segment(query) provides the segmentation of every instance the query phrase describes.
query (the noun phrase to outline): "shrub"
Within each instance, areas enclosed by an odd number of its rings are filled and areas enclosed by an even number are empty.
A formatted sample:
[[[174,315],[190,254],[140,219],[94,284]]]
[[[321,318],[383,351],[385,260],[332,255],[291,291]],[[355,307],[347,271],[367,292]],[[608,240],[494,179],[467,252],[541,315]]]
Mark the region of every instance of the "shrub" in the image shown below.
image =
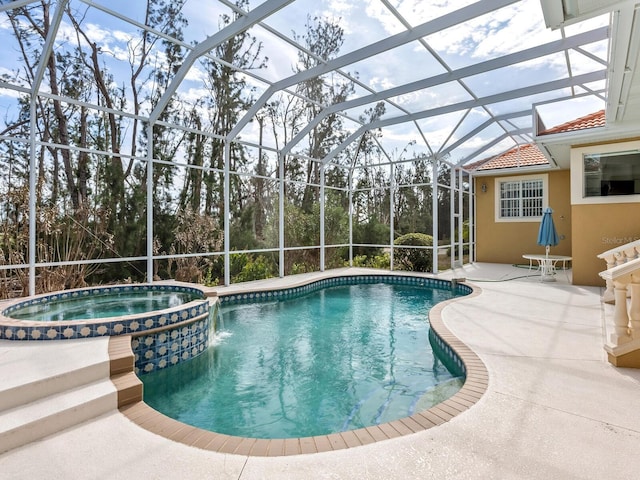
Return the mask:
[[[304,263],[299,263],[295,262],[292,266],[290,274],[292,275],[311,272],[314,271],[313,267]]]
[[[396,248],[394,252],[394,258],[398,265],[404,270],[420,272],[428,272],[432,271],[433,261],[433,251],[429,248],[425,249],[421,248]],[[394,243],[397,246],[431,247],[433,244],[433,236],[421,233],[409,233],[397,238]]]
[[[242,267],[241,272],[234,277],[233,281],[235,283],[270,278],[275,276],[274,266],[269,259],[262,255],[258,255],[255,259],[251,257],[246,258],[246,262]]]
[[[360,255],[354,256],[353,261],[353,267],[362,267],[382,269],[390,269],[390,256],[388,253],[384,253],[381,255],[370,256],[364,255]]]

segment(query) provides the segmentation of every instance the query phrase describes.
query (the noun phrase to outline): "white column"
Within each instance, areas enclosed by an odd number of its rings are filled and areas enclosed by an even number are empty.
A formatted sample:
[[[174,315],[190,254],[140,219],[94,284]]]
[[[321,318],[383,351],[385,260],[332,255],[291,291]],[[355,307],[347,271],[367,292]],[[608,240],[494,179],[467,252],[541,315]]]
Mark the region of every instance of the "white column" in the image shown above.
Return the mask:
[[[348,196],[349,212],[348,216],[349,228],[349,266],[352,267],[353,265],[353,186],[352,188],[353,180],[353,168],[350,168],[348,175]]]
[[[638,258],[638,254],[637,249],[633,246],[629,246],[631,247],[627,248],[623,251],[624,259],[622,263],[626,263],[627,262],[636,259],[634,258]]]
[[[610,341],[615,345],[620,345],[626,343],[632,339],[629,333],[629,316],[627,308],[627,292],[628,276],[624,281],[614,280],[614,291],[615,301],[613,318],[614,324],[614,332],[610,336]]]
[[[475,217],[475,199],[476,195],[474,178],[470,173],[469,178],[469,197],[468,208],[469,230],[469,263],[475,263]]]
[[[285,222],[284,215],[285,201],[284,197],[285,193],[284,176],[285,171],[284,164],[285,159],[283,154],[280,152],[278,153],[279,163],[279,221],[278,227],[279,235],[279,277],[282,278],[285,276],[285,254],[284,247],[285,249],[284,230]]]
[[[390,244],[390,270],[393,271],[394,269],[394,253],[395,223],[394,219],[395,207],[395,172],[394,163],[390,163],[390,193],[389,197],[390,207],[390,236],[389,240]]]
[[[631,299],[629,307],[629,317],[631,336],[633,340],[640,338],[640,278],[637,278],[636,275],[632,275],[632,280],[628,288],[630,293]]]
[[[458,256],[456,266],[462,267],[464,263],[464,216],[463,212],[464,206],[464,193],[463,182],[464,178],[462,169],[458,169],[457,196],[458,194],[458,236],[457,240],[458,244]]]
[[[36,188],[38,171],[37,166],[35,138],[36,134],[36,101],[33,92],[30,99],[30,148],[29,171],[29,230],[28,253],[29,275],[29,295],[32,296],[36,294],[36,269],[35,265],[37,260],[36,255],[36,233],[37,197]]]
[[[224,166],[223,189],[223,206],[224,210],[223,214],[224,246],[224,285],[229,286],[231,282],[230,273],[230,205],[230,160],[231,152],[229,139],[224,141]]]
[[[610,279],[606,279],[606,289],[603,295],[603,301],[606,303],[614,303],[614,290],[613,281]],[[615,255],[611,254],[612,255],[607,255],[604,259],[606,263],[606,269],[608,270],[616,266],[616,259]]]
[[[326,252],[325,231],[325,203],[326,199],[325,194],[325,167],[323,163],[320,168],[320,210],[319,214],[320,216],[319,220],[320,226],[320,254],[319,267],[321,272],[325,272],[325,256]]]
[[[432,223],[433,243],[432,258],[433,262],[432,273],[437,274],[438,272],[438,162],[435,156],[432,160]]]
[[[449,213],[450,219],[450,230],[449,234],[450,240],[450,267],[455,268],[456,257],[457,253],[457,240],[455,236],[456,219],[457,217],[455,212],[456,208],[456,182],[457,184],[456,175],[456,169],[452,167],[450,171],[450,189],[449,193],[450,201],[450,209]],[[438,253],[435,251],[434,255]]]
[[[626,248],[623,252],[623,259],[624,257],[623,263],[629,262],[638,258],[637,250],[634,245],[633,245],[628,248]],[[627,298],[631,297],[631,292],[628,288],[627,293]]]
[[[147,154],[146,203],[147,213],[146,220],[147,232],[146,241],[147,267],[146,282],[153,283],[153,268],[154,256],[153,252],[154,230],[154,184],[153,180],[154,170],[154,143],[153,130],[154,126],[153,122],[149,122],[148,127],[148,141]]]

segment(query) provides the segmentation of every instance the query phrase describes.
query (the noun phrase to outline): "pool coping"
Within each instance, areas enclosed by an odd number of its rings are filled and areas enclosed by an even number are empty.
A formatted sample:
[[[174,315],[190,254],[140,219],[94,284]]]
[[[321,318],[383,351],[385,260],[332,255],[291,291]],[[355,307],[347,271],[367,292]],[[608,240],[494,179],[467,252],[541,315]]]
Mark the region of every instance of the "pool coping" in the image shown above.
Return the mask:
[[[140,427],[174,441],[190,446],[210,451],[247,456],[274,457],[335,451],[369,444],[427,430],[447,422],[469,409],[480,400],[488,388],[489,378],[487,368],[479,357],[447,328],[442,317],[443,310],[452,303],[475,297],[481,293],[481,288],[464,282],[473,292],[463,297],[453,298],[436,304],[429,312],[430,328],[457,354],[466,369],[465,381],[461,389],[448,399],[428,409],[388,423],[338,433],[309,437],[278,439],[262,439],[232,436],[201,429],[170,418],[147,405],[142,399],[141,381],[138,395],[120,395],[120,389],[131,389],[131,382],[118,381],[119,377],[112,377],[121,398],[126,399],[118,405],[120,412]],[[116,349],[111,361],[122,362],[122,343]],[[118,376],[122,376],[124,372],[118,368]],[[127,336],[113,337],[124,340]]]

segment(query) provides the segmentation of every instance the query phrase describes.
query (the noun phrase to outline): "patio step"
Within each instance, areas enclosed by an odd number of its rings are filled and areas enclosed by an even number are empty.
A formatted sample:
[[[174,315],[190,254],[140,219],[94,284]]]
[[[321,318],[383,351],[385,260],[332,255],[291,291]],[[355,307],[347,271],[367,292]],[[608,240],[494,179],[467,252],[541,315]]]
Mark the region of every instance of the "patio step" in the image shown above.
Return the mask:
[[[108,338],[56,341],[3,341],[0,356],[0,452],[4,452],[68,428],[117,408],[118,391],[110,379],[110,364],[108,352]]]
[[[107,349],[108,339],[84,339],[82,340],[46,341],[35,342],[3,341],[0,356],[0,412],[52,395],[109,377],[110,364]]]
[[[101,380],[78,387],[74,389],[47,396],[33,402],[0,412],[0,453],[22,446],[106,413],[116,408],[117,400],[117,392],[109,377]]]

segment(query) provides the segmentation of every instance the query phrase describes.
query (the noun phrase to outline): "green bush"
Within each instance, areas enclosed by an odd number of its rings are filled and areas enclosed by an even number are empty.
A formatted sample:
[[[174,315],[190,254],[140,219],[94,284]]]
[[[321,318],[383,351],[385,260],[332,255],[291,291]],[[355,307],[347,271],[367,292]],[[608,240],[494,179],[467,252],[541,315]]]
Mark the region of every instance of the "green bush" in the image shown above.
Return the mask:
[[[246,262],[242,267],[242,271],[234,277],[233,282],[236,283],[269,278],[276,276],[275,273],[275,267],[269,259],[262,255],[258,255],[254,260],[252,257],[247,258]]]
[[[388,253],[384,253],[381,255],[370,256],[364,255],[358,255],[353,258],[353,267],[361,267],[383,269],[388,270],[390,267],[390,256]]]
[[[305,273],[312,272],[314,271],[313,267],[308,265],[304,263],[301,263],[295,262],[292,266],[290,274],[292,274],[292,275]]]
[[[420,272],[428,272],[432,271],[433,261],[433,253],[432,249],[396,248],[394,251],[394,258],[397,264],[404,270]],[[394,243],[397,246],[407,246],[430,247],[433,245],[433,236],[421,233],[410,233],[401,236],[396,239]]]
[[[269,255],[242,253],[232,253],[230,256],[230,275],[232,283],[237,283],[270,278],[277,275],[277,266]],[[214,268],[209,272],[207,272],[206,278],[211,282],[219,282],[224,274],[224,257],[218,256],[214,262]]]

